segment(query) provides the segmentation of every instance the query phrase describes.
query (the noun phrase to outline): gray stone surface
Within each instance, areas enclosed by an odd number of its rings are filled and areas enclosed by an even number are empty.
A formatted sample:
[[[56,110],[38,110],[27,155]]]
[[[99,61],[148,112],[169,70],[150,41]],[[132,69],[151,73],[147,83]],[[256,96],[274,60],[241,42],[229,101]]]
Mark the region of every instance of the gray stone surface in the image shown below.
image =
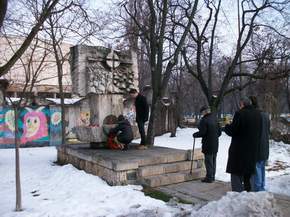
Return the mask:
[[[156,147],[156,146],[146,150],[129,149],[128,151],[115,150],[103,149],[90,149],[88,144],[83,145],[72,145],[66,148],[62,147],[58,149],[65,149],[69,153],[80,158],[85,160],[92,161],[100,163],[105,167],[116,170],[124,170],[133,169],[142,166],[161,164],[173,162],[183,161],[187,160],[187,151],[160,147]]]

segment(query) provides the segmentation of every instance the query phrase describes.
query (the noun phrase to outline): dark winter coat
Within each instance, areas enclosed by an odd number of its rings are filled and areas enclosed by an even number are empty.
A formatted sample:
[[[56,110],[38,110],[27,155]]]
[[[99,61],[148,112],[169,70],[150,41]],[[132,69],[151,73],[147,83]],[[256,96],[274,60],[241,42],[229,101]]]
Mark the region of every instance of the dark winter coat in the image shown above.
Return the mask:
[[[270,125],[270,121],[268,113],[264,112],[261,112],[261,118],[262,123],[261,128],[261,140],[259,146],[258,145],[257,161],[264,161],[268,159],[269,155],[269,143]]]
[[[258,148],[261,138],[261,115],[258,110],[251,106],[247,106],[236,112],[234,116],[233,121],[230,125],[225,125],[225,130],[226,134],[232,137],[231,144],[229,149],[229,153],[227,167],[226,172],[237,175],[249,175],[254,173],[255,169],[257,152]]]
[[[140,122],[138,121],[144,122],[148,121],[149,111],[149,105],[148,105],[146,97],[140,94],[139,93],[135,100],[136,116],[136,122]]]
[[[194,137],[202,137],[202,152],[205,154],[214,154],[218,152],[218,147],[219,139],[218,139],[221,134],[221,130],[219,125],[215,114],[211,113],[206,115],[205,115],[201,120],[198,127],[199,131],[193,134]]]
[[[118,122],[117,126],[109,131],[111,132],[109,133],[113,133],[117,135],[117,137],[118,141],[124,144],[129,144],[133,139],[134,138],[132,128],[128,120],[125,120]]]

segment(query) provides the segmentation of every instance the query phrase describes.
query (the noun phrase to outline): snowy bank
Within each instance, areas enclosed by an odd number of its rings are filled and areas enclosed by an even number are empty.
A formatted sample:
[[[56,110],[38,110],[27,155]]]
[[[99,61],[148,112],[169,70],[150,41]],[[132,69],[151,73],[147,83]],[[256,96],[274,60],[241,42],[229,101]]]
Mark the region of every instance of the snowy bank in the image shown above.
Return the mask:
[[[282,216],[280,212],[276,207],[276,203],[274,198],[272,194],[266,192],[250,193],[244,192],[240,193],[232,192],[228,192],[226,196],[222,197],[219,201],[213,201],[204,206],[198,210],[192,211],[191,216],[194,217],[231,217],[236,216],[243,217],[254,216],[273,217],[277,217]]]

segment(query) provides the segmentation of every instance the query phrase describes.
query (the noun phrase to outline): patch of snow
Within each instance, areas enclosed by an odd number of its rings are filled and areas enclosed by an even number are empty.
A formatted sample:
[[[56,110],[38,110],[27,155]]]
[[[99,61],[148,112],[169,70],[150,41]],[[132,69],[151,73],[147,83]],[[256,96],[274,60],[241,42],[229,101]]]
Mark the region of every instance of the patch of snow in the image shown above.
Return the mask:
[[[267,176],[270,177],[272,177],[282,175],[289,173],[290,175],[290,145],[285,144],[282,142],[278,142],[270,141],[270,153],[269,157],[268,164],[265,168],[272,171],[267,172]],[[286,168],[279,170],[271,170],[273,167],[277,162],[281,162],[279,163]]]
[[[6,103],[7,101],[9,105],[10,104],[12,103],[10,102],[15,103],[13,102],[17,102],[21,99],[20,98],[10,97],[6,97],[5,101],[6,99]]]
[[[219,201],[213,201],[202,207],[201,209],[193,211],[191,214],[192,217],[231,217],[235,216],[244,217],[253,216],[274,217],[279,217],[283,215],[278,211],[275,204],[275,200],[272,194],[266,192],[250,193],[244,192],[240,193],[234,192],[228,192],[226,196],[222,197]]]
[[[65,98],[64,100],[64,104],[67,105],[71,105],[76,103],[80,101],[81,100],[83,99],[81,98]],[[59,98],[47,98],[45,99],[53,102],[59,105],[60,103],[61,105],[61,99]]]
[[[289,173],[287,174],[274,177],[271,177],[267,179],[267,187],[268,191],[273,192],[279,194],[290,196],[290,175]]]

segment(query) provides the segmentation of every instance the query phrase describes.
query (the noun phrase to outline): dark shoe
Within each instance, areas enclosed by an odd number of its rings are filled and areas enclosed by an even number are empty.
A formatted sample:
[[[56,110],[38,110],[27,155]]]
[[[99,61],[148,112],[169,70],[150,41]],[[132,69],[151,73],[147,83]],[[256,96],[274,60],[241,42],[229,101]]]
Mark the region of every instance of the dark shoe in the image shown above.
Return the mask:
[[[212,183],[214,181],[208,178],[205,178],[201,180],[201,182],[206,183]]]
[[[129,149],[127,144],[125,144],[123,149],[121,150],[126,151]]]

